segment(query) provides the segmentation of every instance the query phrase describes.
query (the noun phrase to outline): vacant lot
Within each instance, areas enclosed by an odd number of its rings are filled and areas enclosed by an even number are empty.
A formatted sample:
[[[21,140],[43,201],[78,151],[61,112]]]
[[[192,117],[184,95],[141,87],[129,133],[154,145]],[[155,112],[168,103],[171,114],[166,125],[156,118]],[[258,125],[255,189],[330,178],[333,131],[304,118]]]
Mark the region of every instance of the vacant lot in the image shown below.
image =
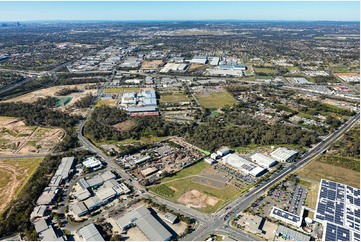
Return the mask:
[[[9,117],[0,117],[0,154],[6,155],[19,154],[26,154],[43,153],[45,154],[51,151],[55,145],[59,143],[64,134],[64,130],[57,128],[46,128],[34,126],[26,126],[24,122],[17,118]]]
[[[163,62],[162,60],[155,60],[151,61],[144,61],[142,64],[141,69],[155,69],[159,67]]]
[[[37,167],[41,162],[42,158],[35,158],[31,159],[0,159],[0,214],[3,210],[20,191],[27,181],[35,171]]]
[[[261,67],[263,68],[259,67],[254,67],[254,71],[257,73],[261,73],[272,74],[276,74],[277,72],[277,70],[271,68],[267,68]]]
[[[220,189],[215,186],[214,184],[210,185],[206,176],[209,172],[207,171],[208,169],[213,170],[208,163],[200,162],[179,172],[176,175],[160,180],[161,184],[150,187],[151,191],[158,194],[167,199],[174,202],[179,202],[194,208],[203,212],[213,212],[220,208],[224,202],[228,201],[235,197],[239,192],[235,186],[229,183]],[[207,182],[201,183],[202,179],[198,178],[203,178]]]
[[[100,100],[96,103],[96,107],[99,107],[105,105],[115,107],[116,105],[117,100],[115,99],[112,99],[108,100]]]
[[[106,88],[104,89],[104,93],[119,93],[130,92],[142,90],[142,88],[124,88],[118,87],[120,88]]]
[[[173,93],[175,94],[162,95],[160,96],[160,100],[158,100],[162,103],[173,102],[171,103],[182,102],[186,102],[190,101],[187,96],[181,93]]]
[[[206,108],[220,108],[226,106],[226,105],[231,106],[236,103],[236,101],[229,93],[224,91],[225,92],[219,92],[207,94],[204,94],[196,95],[196,97],[201,106],[205,107]]]
[[[326,179],[346,184],[355,187],[360,188],[360,173],[358,172],[328,164],[315,161],[313,161],[299,171],[298,174],[301,178],[311,179],[319,182],[322,179]]]
[[[72,93],[68,95],[65,97],[59,96],[61,100],[60,100],[58,104],[64,104],[64,102],[68,99],[72,99],[66,103],[66,106],[70,106],[83,97],[90,93],[92,93],[94,96],[97,91],[97,89],[85,89],[85,87],[90,85],[94,85],[96,83],[91,83],[87,84],[69,85],[57,86],[51,87],[34,91],[14,98],[4,101],[5,102],[21,102],[30,103],[34,102],[39,98],[43,98],[49,96],[56,97],[55,93],[65,88],[77,88],[83,92],[78,92]]]

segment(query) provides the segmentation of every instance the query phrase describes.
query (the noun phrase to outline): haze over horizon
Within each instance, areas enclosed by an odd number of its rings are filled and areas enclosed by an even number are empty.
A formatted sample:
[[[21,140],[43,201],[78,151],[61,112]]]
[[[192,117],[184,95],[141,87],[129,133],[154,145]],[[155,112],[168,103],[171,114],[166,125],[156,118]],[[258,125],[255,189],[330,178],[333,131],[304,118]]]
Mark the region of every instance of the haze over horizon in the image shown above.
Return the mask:
[[[360,21],[360,4],[358,1],[318,2],[272,2],[267,2],[0,2],[0,21],[156,21],[209,20],[259,21]]]

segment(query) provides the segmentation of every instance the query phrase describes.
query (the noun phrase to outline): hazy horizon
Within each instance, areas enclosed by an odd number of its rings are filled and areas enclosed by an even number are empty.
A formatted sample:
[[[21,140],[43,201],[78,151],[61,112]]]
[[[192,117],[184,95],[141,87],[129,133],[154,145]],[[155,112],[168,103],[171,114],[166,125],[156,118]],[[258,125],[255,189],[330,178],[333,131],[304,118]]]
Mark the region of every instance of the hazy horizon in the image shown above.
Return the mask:
[[[26,1],[28,2],[0,2],[0,14],[2,22],[23,21],[345,21],[360,22],[360,16],[359,9],[361,4],[357,1],[334,1],[328,2],[324,1],[318,2],[307,1],[301,2],[262,2],[258,1],[254,2],[235,2],[231,1],[227,2],[193,2],[191,1],[183,2],[112,2],[34,2]]]

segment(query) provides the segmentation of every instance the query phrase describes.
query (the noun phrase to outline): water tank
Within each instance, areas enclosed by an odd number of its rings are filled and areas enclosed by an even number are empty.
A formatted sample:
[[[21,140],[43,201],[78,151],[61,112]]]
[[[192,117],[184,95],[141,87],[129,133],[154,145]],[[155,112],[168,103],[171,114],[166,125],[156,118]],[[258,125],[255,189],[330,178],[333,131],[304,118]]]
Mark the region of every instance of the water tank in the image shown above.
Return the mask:
[[[308,225],[312,224],[313,220],[311,218],[307,217],[305,219],[306,224]]]

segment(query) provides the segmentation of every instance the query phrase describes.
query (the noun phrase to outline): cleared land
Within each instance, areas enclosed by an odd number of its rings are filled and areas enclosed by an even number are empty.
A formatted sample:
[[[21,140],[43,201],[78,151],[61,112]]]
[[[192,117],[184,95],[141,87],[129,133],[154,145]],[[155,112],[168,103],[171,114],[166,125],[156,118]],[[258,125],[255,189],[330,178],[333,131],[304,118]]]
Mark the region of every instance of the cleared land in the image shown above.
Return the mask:
[[[261,73],[272,74],[276,74],[277,72],[277,70],[270,68],[258,67],[254,67],[254,71],[257,73]]]
[[[199,162],[199,163],[184,169],[173,176],[160,180],[161,184],[150,187],[151,191],[158,194],[171,201],[181,203],[207,213],[215,211],[222,206],[223,203],[230,200],[241,192],[233,185],[224,180],[222,186],[220,186],[221,180],[217,179],[217,176],[210,165],[204,162]]]
[[[42,158],[35,158],[31,159],[0,159],[0,214],[4,209],[11,201],[21,190],[24,185],[25,185],[27,181],[35,171],[38,166],[42,160]]]
[[[226,106],[226,105],[231,106],[235,104],[237,102],[236,101],[229,93],[224,91],[225,92],[219,92],[207,94],[204,94],[196,95],[196,97],[201,106],[205,107],[206,108],[220,108]]]
[[[70,85],[56,86],[38,90],[10,99],[3,102],[20,102],[31,103],[35,102],[38,98],[44,98],[48,96],[56,97],[60,97],[59,98],[58,106],[63,106],[64,103],[66,105],[64,106],[70,106],[83,97],[84,97],[91,92],[94,96],[95,95],[97,91],[97,89],[85,89],[86,86],[93,85],[97,83],[88,83],[86,84]],[[66,96],[56,96],[55,93],[63,89],[66,88],[77,88],[83,92],[80,92],[72,93]],[[66,101],[69,101],[65,103],[64,102]]]
[[[40,153],[45,154],[51,151],[54,147],[54,146],[60,142],[64,134],[64,130],[57,128],[48,128],[33,126],[27,126],[24,122],[17,118],[9,117],[0,117],[0,154],[6,155],[25,154],[36,154]]]
[[[100,100],[96,103],[96,107],[99,107],[105,105],[114,107],[115,105],[116,107],[116,101],[118,100],[114,99],[109,99],[111,100]]]
[[[304,178],[314,180],[318,182],[322,179],[326,179],[346,184],[355,187],[360,188],[360,173],[358,172],[328,164],[315,161],[313,161],[299,171],[298,174],[301,178]]]
[[[151,61],[144,61],[142,64],[141,69],[155,69],[159,67],[163,62],[162,60],[155,60]]]
[[[158,100],[162,103],[173,102],[171,103],[182,102],[186,102],[190,101],[186,95],[179,93],[173,93],[175,94],[162,95],[160,96],[160,100]]]

